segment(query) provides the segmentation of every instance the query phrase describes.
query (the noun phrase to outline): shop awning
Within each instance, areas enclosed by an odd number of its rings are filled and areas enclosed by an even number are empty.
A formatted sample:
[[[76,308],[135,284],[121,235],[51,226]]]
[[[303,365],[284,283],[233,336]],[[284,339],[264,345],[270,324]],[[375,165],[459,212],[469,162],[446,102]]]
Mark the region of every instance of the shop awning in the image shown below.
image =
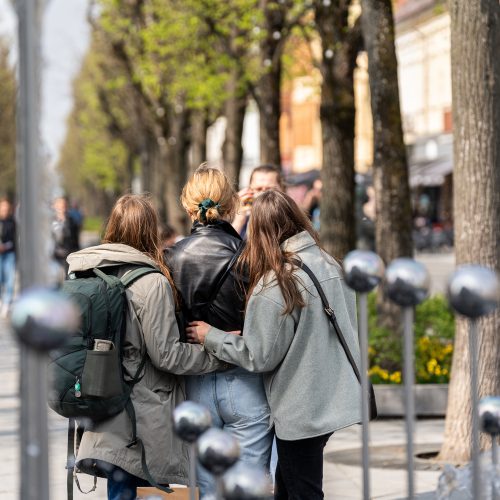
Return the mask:
[[[452,159],[448,157],[433,160],[433,161],[410,164],[409,173],[409,182],[411,187],[424,186],[438,186],[443,184],[445,177],[453,171],[453,164]]]

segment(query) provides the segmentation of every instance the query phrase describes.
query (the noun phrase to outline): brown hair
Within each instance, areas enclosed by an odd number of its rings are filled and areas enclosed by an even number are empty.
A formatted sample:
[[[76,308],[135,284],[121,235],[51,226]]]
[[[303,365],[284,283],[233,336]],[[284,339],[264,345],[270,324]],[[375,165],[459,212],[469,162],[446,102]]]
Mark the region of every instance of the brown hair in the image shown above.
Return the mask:
[[[190,216],[198,221],[206,224],[224,217],[232,217],[239,206],[239,198],[231,183],[225,174],[220,170],[206,166],[206,164],[202,164],[193,174],[182,190],[181,203]],[[200,205],[206,200],[211,200],[213,203],[204,210]]]
[[[251,173],[249,181],[249,185],[251,185],[253,177],[255,173],[272,173],[276,174],[277,178],[277,182],[283,192],[285,189],[285,184],[282,172],[279,168],[273,165],[269,164],[263,164],[253,169],[252,173]]]
[[[149,198],[144,195],[125,194],[117,200],[112,210],[106,226],[103,243],[121,243],[132,247],[145,254],[153,260],[170,283],[176,304],[178,306],[178,296],[169,269],[164,263],[159,231],[158,215]]]
[[[284,193],[277,190],[268,190],[255,199],[248,228],[247,243],[239,261],[239,266],[247,271],[249,278],[249,286],[247,296],[247,303],[254,288],[262,277],[266,278],[270,271],[274,272],[274,278],[281,290],[285,303],[284,314],[291,313],[295,307],[303,307],[305,304],[298,287],[299,281],[293,272],[297,267],[293,260],[296,254],[281,249],[280,245],[286,240],[303,231],[308,231],[319,246],[319,239],[309,220],[291,197]],[[264,282],[265,287],[272,282]]]

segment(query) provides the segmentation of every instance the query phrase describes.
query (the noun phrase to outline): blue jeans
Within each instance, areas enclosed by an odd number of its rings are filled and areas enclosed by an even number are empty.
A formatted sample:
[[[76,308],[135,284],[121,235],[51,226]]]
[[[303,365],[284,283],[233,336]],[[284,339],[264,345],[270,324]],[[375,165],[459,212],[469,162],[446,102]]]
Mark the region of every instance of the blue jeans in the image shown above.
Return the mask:
[[[212,416],[213,426],[227,431],[239,441],[241,452],[240,461],[258,465],[268,472],[273,438],[273,433],[269,426],[270,412],[265,393],[261,374],[251,373],[239,367],[235,367],[225,371],[196,376],[186,377],[187,399],[201,404],[208,408]],[[197,476],[201,500],[206,495],[215,493],[215,483],[210,473],[199,465],[197,469]]]
[[[108,500],[135,500],[137,496],[137,487],[144,486],[151,486],[146,480],[133,475],[118,467],[110,465],[110,469],[105,471],[107,478],[107,490]]]
[[[15,265],[16,263],[15,252],[9,252],[0,254],[0,288],[1,294],[0,299],[4,305],[10,305],[13,299],[15,280]]]

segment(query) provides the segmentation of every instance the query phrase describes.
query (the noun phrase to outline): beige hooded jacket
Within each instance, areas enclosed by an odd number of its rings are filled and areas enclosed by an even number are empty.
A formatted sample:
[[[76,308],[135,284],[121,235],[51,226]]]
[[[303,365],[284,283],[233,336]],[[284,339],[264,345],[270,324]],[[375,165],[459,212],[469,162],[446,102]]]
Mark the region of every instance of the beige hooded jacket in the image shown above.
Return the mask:
[[[173,434],[171,415],[174,408],[186,399],[182,375],[210,372],[221,367],[221,363],[198,346],[179,342],[179,333],[176,321],[173,295],[168,280],[161,273],[153,273],[140,278],[126,290],[129,305],[126,317],[126,332],[123,347],[124,365],[129,373],[135,373],[144,354],[148,354],[143,378],[133,389],[131,397],[136,414],[138,436],[144,442],[149,471],[158,483],[186,483],[188,474],[188,447]],[[115,465],[134,475],[145,479],[141,465],[141,455],[139,446],[127,448],[132,436],[131,420],[124,411],[110,419],[95,425],[93,430],[85,430],[77,456],[77,467],[84,472],[95,473],[94,460],[102,460]],[[137,265],[157,267],[151,259],[134,248],[121,244],[103,244],[76,252],[68,256],[69,272],[88,270],[92,268],[124,264],[121,275]]]

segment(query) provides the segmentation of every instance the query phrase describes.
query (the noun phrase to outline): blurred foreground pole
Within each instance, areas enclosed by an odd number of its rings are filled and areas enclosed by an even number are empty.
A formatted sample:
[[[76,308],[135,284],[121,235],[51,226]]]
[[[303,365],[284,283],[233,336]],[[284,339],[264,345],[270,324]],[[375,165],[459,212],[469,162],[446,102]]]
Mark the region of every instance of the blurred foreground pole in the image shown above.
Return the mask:
[[[42,0],[17,0],[16,5],[18,17],[19,57],[18,146],[18,198],[20,205],[20,218],[19,222],[20,234],[19,257],[21,285],[22,290],[38,285],[44,285],[44,270],[47,266],[44,257],[45,250],[44,237],[48,232],[41,219],[44,207],[43,188],[44,182],[43,165],[40,159],[39,134],[39,87],[40,35]],[[49,488],[47,413],[46,358],[44,354],[38,353],[20,343],[20,386],[21,390],[20,443],[21,447],[20,494],[22,500],[49,500]]]
[[[415,493],[414,468],[414,432],[415,420],[414,381],[415,372],[414,363],[414,307],[421,303],[428,295],[430,280],[429,274],[423,265],[409,258],[399,258],[391,262],[386,271],[385,280],[385,293],[388,298],[402,308],[403,314],[404,353],[403,361],[404,369],[405,413],[407,451],[407,499],[413,500]]]
[[[358,292],[359,304],[358,310],[359,318],[359,327],[361,390],[362,437],[363,490],[363,500],[370,500],[370,474],[369,451],[369,384],[368,371],[369,367],[368,346],[368,313],[367,294],[379,284],[384,275],[384,264],[378,255],[369,251],[356,250],[349,253],[345,258],[343,264],[344,277],[349,287]]]

